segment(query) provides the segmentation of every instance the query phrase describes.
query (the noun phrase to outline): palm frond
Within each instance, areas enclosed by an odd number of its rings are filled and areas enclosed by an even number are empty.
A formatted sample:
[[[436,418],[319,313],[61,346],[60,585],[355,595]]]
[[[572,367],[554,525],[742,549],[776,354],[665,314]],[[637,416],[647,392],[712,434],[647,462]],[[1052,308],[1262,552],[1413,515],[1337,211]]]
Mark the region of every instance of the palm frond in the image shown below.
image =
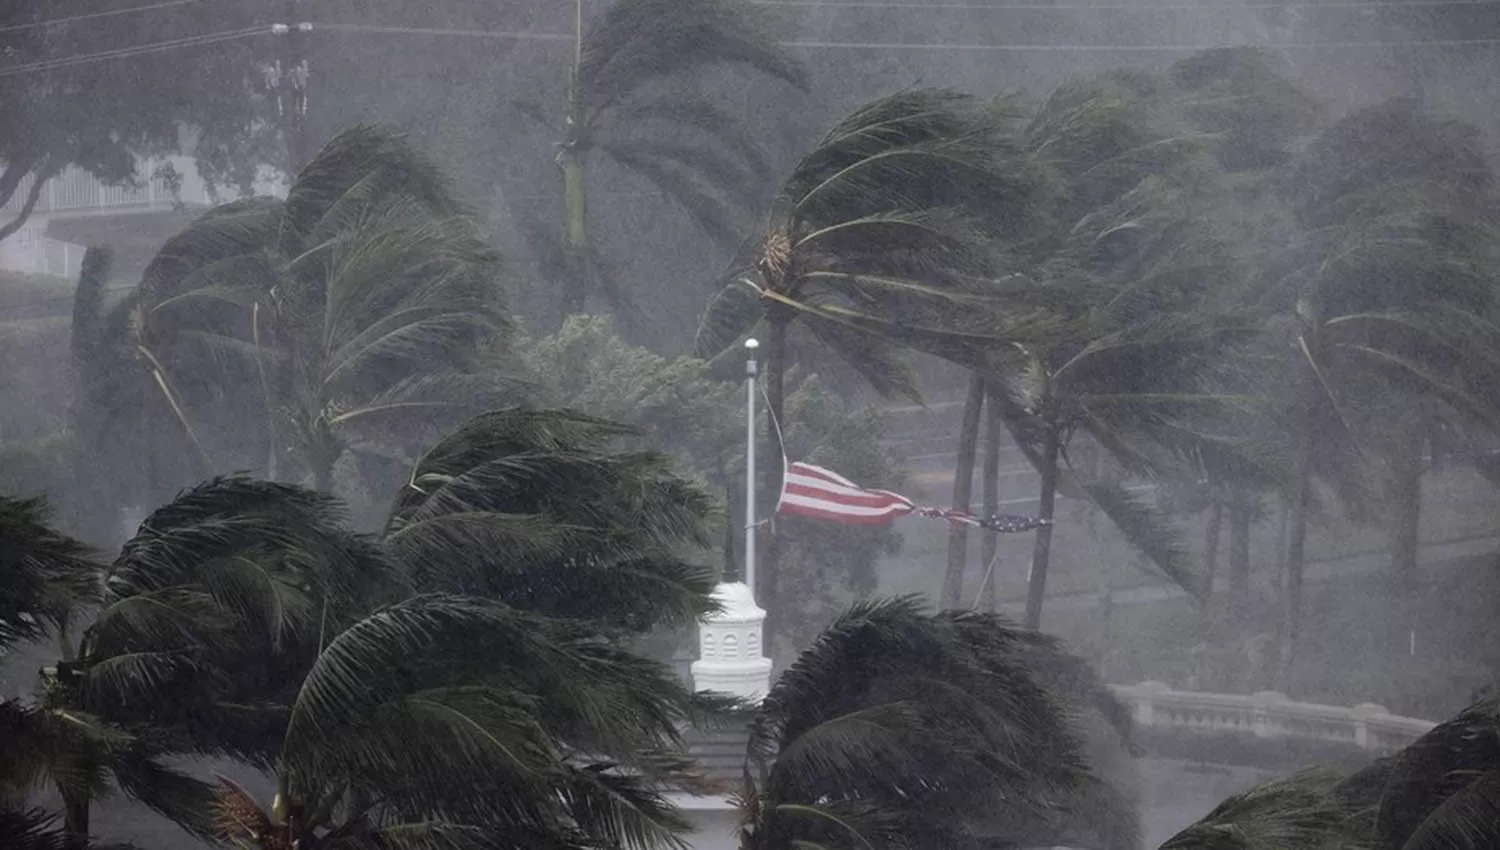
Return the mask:
[[[213,785],[170,767],[156,759],[137,751],[126,749],[114,755],[110,762],[112,774],[124,793],[198,837],[210,840],[218,836],[210,809],[216,795]]]
[[[614,846],[648,850],[661,847],[685,849],[690,846],[684,835],[694,829],[692,822],[674,806],[664,800],[653,778],[621,774],[614,771],[612,765],[598,764],[580,768],[571,766],[563,775],[562,790],[568,809],[583,832]]]
[[[656,454],[600,451],[602,440],[630,432],[610,423],[566,412],[495,411],[474,420],[419,461],[387,524],[386,542],[401,561],[409,565],[418,587],[501,599],[528,610],[644,631],[658,623],[687,623],[711,609],[712,573],[681,556],[686,549],[707,546],[718,504],[710,495],[673,473],[667,459]]]
[[[56,531],[49,526],[50,509],[44,499],[17,499],[0,496],[0,647],[18,640],[36,639],[44,634],[48,623],[56,623],[70,610],[97,597],[98,568],[91,559],[92,552],[87,546]]]
[[[6,836],[7,846],[19,850],[67,850],[74,845],[73,839],[58,824],[59,817],[40,808],[15,809],[8,806],[0,806],[0,833]]]
[[[521,791],[529,783],[555,783],[556,741],[566,741],[583,753],[632,765],[641,753],[675,744],[688,699],[665,668],[611,645],[592,630],[529,615],[493,601],[429,594],[410,599],[369,616],[334,638],[307,676],[293,710],[281,759],[294,791],[302,797],[332,781],[368,783],[401,796],[421,811],[514,819],[534,805],[550,806],[546,796]],[[471,793],[457,794],[440,780],[459,768],[479,782]]]
[[[1119,484],[1108,482],[1085,482],[1084,487],[1089,497],[1109,518],[1131,544],[1154,564],[1175,584],[1201,600],[1205,592],[1201,578],[1195,574],[1192,559],[1180,535],[1164,515]]]
[[[1500,735],[1496,734],[1500,716],[1500,704],[1491,699],[1477,703],[1450,720],[1439,725],[1402,751],[1394,760],[1380,800],[1377,828],[1380,838],[1395,847],[1403,847],[1447,801],[1492,770],[1500,757]],[[1483,805],[1488,786],[1482,784],[1473,794],[1454,804],[1451,821],[1444,814],[1432,825],[1435,832],[1455,828],[1462,823],[1464,810],[1473,805]]]
[[[599,147],[621,165],[645,178],[686,211],[698,226],[726,251],[732,251],[737,245],[739,236],[733,209],[702,176],[710,173],[702,164],[717,158],[704,149],[688,145],[674,145],[669,153],[663,143],[600,142]],[[735,186],[744,186],[732,173],[723,177]]]
[[[279,236],[281,254],[288,257],[297,257],[310,247],[305,240],[330,211],[348,195],[357,196],[361,203],[382,197],[410,199],[439,216],[456,216],[466,212],[448,180],[434,163],[414,147],[404,135],[373,126],[357,126],[341,133],[328,142],[301,171],[293,182],[285,202],[284,220]]]
[[[1443,847],[1458,850],[1475,850],[1496,846],[1500,841],[1500,771],[1490,770],[1449,796],[1436,808],[1426,818],[1401,846],[1405,850],[1438,850]]]
[[[175,501],[149,514],[134,537],[124,545],[110,572],[106,591],[115,598],[191,584],[201,570],[219,558],[272,551],[294,559],[305,559],[307,568],[327,571],[322,575],[342,591],[379,578],[382,567],[375,552],[345,531],[347,509],[332,497],[291,485],[267,482],[236,475],[217,478],[183,492]]]
[[[267,197],[245,199],[214,207],[197,218],[184,230],[170,238],[157,253],[144,271],[139,288],[142,300],[147,308],[194,288],[193,275],[201,269],[226,259],[249,256],[262,252],[274,244],[283,206],[279,199]]]
[[[837,840],[836,847],[901,837],[901,843],[918,843],[931,834],[962,835],[971,812],[999,806],[1019,815],[1047,816],[1059,794],[1089,780],[1067,712],[1033,676],[1022,656],[1031,639],[996,617],[962,612],[927,615],[914,597],[860,603],[838,618],[776,683],[753,717],[748,755],[761,812],[754,832],[818,841]],[[875,813],[833,810],[856,801],[882,809],[876,826],[891,835],[861,835],[851,819],[864,820]],[[832,835],[810,823],[839,825]]]
[[[622,127],[651,126],[659,121],[664,131],[679,133],[688,128],[701,132],[716,144],[734,155],[747,171],[751,182],[768,183],[772,176],[771,166],[762,149],[735,117],[708,99],[686,95],[623,105],[612,117]]]
[[[729,279],[709,303],[700,319],[694,346],[695,356],[709,361],[733,349],[746,338],[763,316],[763,308],[758,290],[740,278],[740,274],[736,272],[729,274]]]
[[[1202,819],[1187,828],[1162,845],[1162,850],[1283,850],[1322,847],[1345,836],[1344,831],[1354,812],[1334,793],[1341,776],[1326,769],[1314,768],[1256,786],[1223,802]]]
[[[574,73],[575,96],[587,123],[651,81],[692,72],[709,65],[738,64],[798,86],[805,85],[805,72],[782,52],[768,32],[757,10],[736,0],[627,0],[610,5],[584,35],[581,60]]]

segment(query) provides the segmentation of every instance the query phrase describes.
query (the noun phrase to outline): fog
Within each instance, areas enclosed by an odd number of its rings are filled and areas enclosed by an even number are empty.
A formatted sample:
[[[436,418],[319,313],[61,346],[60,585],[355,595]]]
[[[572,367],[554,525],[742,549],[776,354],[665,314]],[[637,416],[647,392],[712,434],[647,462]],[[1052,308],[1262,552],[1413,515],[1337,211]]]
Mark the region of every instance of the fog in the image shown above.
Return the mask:
[[[517,574],[595,559],[596,531],[605,560],[663,562],[664,586],[699,568],[745,578],[744,337],[760,336],[756,515],[767,656],[781,675],[851,603],[904,594],[1041,628],[1109,685],[1239,697],[1272,693],[1314,715],[1374,704],[1382,716],[1441,722],[1495,689],[1500,595],[1500,187],[1492,170],[1500,141],[1500,3],[1492,0],[504,0],[169,0],[0,0],[0,496],[47,499],[53,526],[88,545],[103,570],[59,630],[0,649],[0,699],[41,705],[39,673],[106,639],[89,626],[123,581],[157,594],[134,558],[151,557],[152,513],[204,480],[237,474],[332,494],[266,521],[256,558],[302,533],[274,527],[325,518],[426,592],[503,596],[585,618],[596,601],[627,645],[691,678],[700,638],[676,596],[651,609]],[[1161,739],[1194,741],[1191,757],[1107,737],[1089,756],[1136,809],[1140,842],[1091,822],[1056,834],[1097,850],[1159,846],[1234,793],[1334,755],[1342,768],[1363,766],[1395,745],[1297,749],[1218,747],[1219,720],[1194,708],[1156,714]],[[902,144],[935,162],[843,182],[869,151],[835,147],[853,137],[889,145],[891,122],[830,134],[872,100],[962,91],[964,131]],[[772,491],[804,459],[907,504],[884,524],[794,515]],[[101,838],[165,850],[209,846],[118,793],[95,807],[91,830]],[[322,595],[271,627],[265,652],[320,656],[345,621]],[[640,429],[585,438],[550,420],[487,439],[466,430],[484,410],[573,410]],[[547,538],[481,527],[431,540],[400,536],[447,510],[553,521]],[[164,749],[200,779],[225,772],[270,804],[270,773]],[[475,444],[523,458],[475,485]],[[63,807],[39,772],[21,790],[44,808]],[[293,588],[302,594],[327,576],[300,562]],[[560,453],[577,466],[531,468],[532,457]],[[741,22],[738,42],[698,20]],[[1022,532],[994,532],[991,515],[1025,522]],[[215,698],[271,704],[290,692]],[[891,228],[839,242],[850,224]],[[192,597],[226,606],[218,585]],[[1079,710],[1091,735],[1109,723]]]

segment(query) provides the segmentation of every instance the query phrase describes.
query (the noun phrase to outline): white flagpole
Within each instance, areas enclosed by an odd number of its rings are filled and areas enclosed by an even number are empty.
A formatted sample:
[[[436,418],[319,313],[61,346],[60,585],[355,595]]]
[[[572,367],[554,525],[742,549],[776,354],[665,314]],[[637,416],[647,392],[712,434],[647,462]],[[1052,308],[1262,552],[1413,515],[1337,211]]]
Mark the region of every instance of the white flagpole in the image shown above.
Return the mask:
[[[743,343],[747,353],[746,380],[747,421],[746,432],[746,494],[745,511],[746,515],[744,573],[744,580],[754,601],[756,586],[756,487],[755,482],[756,468],[755,455],[756,433],[756,420],[757,362],[754,355],[759,343],[752,337]]]

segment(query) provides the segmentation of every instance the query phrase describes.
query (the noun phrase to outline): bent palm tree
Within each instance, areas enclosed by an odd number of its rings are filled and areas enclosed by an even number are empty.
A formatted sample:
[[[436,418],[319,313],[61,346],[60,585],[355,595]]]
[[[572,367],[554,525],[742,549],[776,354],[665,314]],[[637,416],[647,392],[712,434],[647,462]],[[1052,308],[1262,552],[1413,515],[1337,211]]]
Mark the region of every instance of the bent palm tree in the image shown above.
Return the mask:
[[[595,842],[628,848],[680,847],[687,824],[660,796],[663,782],[691,784],[685,761],[678,754],[678,724],[687,721],[691,699],[666,666],[645,660],[579,623],[530,614],[495,600],[426,594],[376,611],[332,638],[307,675],[292,707],[277,765],[277,795],[267,811],[241,789],[225,782],[217,809],[224,838],[264,848],[341,846],[342,841],[377,846],[493,846],[494,836],[505,836],[506,846],[572,846]]]
[[[161,750],[155,742],[70,706],[53,678],[44,676],[44,692],[38,704],[14,700],[0,701],[0,748],[6,755],[0,762],[0,827],[9,845],[24,850],[82,850],[89,845],[89,801],[108,789],[111,781],[158,811],[177,813],[189,829],[193,824],[181,776],[158,760]],[[66,652],[72,653],[67,629],[78,608],[91,603],[98,595],[99,566],[90,559],[88,548],[49,527],[45,502],[0,497],[0,649],[17,640],[38,639],[57,632]],[[61,793],[64,810],[60,826],[56,816],[21,805],[29,793],[48,784]]]
[[[80,654],[46,670],[50,711],[66,712],[72,734],[93,737],[69,744],[88,780],[70,797],[70,823],[83,824],[105,774],[192,831],[279,848],[284,836],[312,847],[362,838],[456,841],[499,832],[549,844],[593,841],[642,847],[673,843],[685,826],[660,796],[661,783],[693,784],[675,734],[695,702],[662,667],[633,654],[625,638],[711,611],[712,574],[686,558],[707,542],[712,501],[649,454],[612,452],[609,442],[629,429],[567,412],[511,410],[481,415],[429,450],[408,477],[383,540],[349,533],[346,510],[335,498],[294,486],[231,476],[206,482],[150,515],[108,571],[99,618],[85,633]],[[226,756],[276,771],[279,795],[266,812],[232,784],[214,789],[155,761],[165,752]],[[470,769],[488,779],[461,793],[442,779]]]
[[[439,171],[401,138],[369,128],[355,128],[333,139],[295,179],[284,202],[261,197],[215,208],[168,242],[147,269],[139,289],[137,332],[141,358],[189,439],[213,464],[205,434],[219,432],[269,448],[268,475],[280,476],[279,459],[288,452],[297,472],[309,475],[317,489],[330,489],[334,466],[349,448],[402,455],[414,427],[422,435],[494,404],[508,382],[485,374],[479,359],[507,328],[500,283],[501,261]]]
[[[502,599],[517,608],[554,618],[579,620],[605,631],[643,632],[659,625],[686,625],[708,611],[715,576],[691,558],[711,548],[718,505],[702,489],[672,473],[668,458],[652,452],[620,452],[610,446],[621,437],[640,435],[639,430],[570,411],[505,409],[476,416],[425,453],[415,464],[408,483],[396,498],[381,544],[406,568],[418,590]]]
[[[960,612],[926,613],[913,597],[858,604],[837,619],[778,680],[752,717],[742,797],[742,847],[769,850],[796,847],[944,846],[965,847],[1054,843],[1066,830],[1067,811],[1095,786],[1067,708],[1079,691],[1050,688],[1037,670],[1038,651],[1047,656],[1057,650],[1038,636],[1011,628],[994,616]],[[1127,825],[1109,847],[1135,847],[1134,835]]]
[[[1280,257],[1282,273],[1269,294],[1278,311],[1294,324],[1288,348],[1299,392],[1293,429],[1302,447],[1297,495],[1292,504],[1283,633],[1283,668],[1288,664],[1299,633],[1304,547],[1314,459],[1330,447],[1329,435],[1339,435],[1357,449],[1378,435],[1395,461],[1388,479],[1393,514],[1392,565],[1396,599],[1410,592],[1415,577],[1423,436],[1439,418],[1492,430],[1500,412],[1483,390],[1493,373],[1495,299],[1487,271],[1493,267],[1495,221],[1490,210],[1495,183],[1472,128],[1424,116],[1414,102],[1397,100],[1354,112],[1316,138],[1294,171],[1298,235]],[[1362,398],[1402,399],[1397,416],[1386,402],[1373,409]]]
[[[562,173],[566,221],[560,251],[564,274],[561,298],[561,317],[585,311],[590,296],[620,297],[616,290],[600,291],[592,270],[594,255],[588,239],[587,164],[589,153],[598,149],[621,166],[644,177],[684,209],[712,238],[732,248],[739,240],[731,206],[751,207],[761,200],[755,188],[768,182],[771,170],[756,146],[746,138],[737,120],[712,102],[689,94],[660,92],[653,85],[686,77],[713,65],[738,64],[800,87],[805,86],[805,73],[774,44],[755,8],[742,0],[616,0],[585,31],[581,4],[578,0],[575,49],[557,161]],[[541,107],[534,103],[522,103],[528,114],[555,131]]]
[[[1035,175],[1010,155],[1009,116],[984,110],[968,95],[944,90],[916,90],[889,96],[863,105],[833,127],[799,163],[774,200],[764,236],[750,264],[731,271],[728,285],[710,305],[700,326],[697,344],[699,356],[714,357],[762,327],[766,333],[768,417],[775,424],[784,419],[788,332],[795,319],[881,393],[920,399],[897,348],[949,321],[955,305],[982,306],[995,269],[996,245],[1016,236],[1037,189]],[[768,611],[778,608],[777,540],[772,534],[761,583]],[[769,493],[779,490],[779,473],[772,472]],[[983,339],[1005,335],[989,328]],[[870,324],[887,333],[868,333]]]

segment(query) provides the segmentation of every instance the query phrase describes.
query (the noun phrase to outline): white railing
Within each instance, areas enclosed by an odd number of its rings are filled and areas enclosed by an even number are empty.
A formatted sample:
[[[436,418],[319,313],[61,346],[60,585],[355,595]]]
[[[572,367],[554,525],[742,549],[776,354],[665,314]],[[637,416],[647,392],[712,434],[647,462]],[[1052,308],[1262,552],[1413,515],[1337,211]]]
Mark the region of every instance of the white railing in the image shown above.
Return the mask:
[[[1430,721],[1393,715],[1380,705],[1365,703],[1351,707],[1295,702],[1280,693],[1266,692],[1244,695],[1178,691],[1163,683],[1150,681],[1131,686],[1111,685],[1113,692],[1132,709],[1135,722],[1141,727],[1209,733],[1237,733],[1264,739],[1301,739],[1339,743],[1367,751],[1388,753],[1409,745],[1436,725]]]
[[[198,173],[192,157],[173,155],[157,158],[145,158],[138,161],[134,180],[128,185],[107,185],[83,169],[70,166],[44,184],[33,213],[40,216],[67,213],[87,213],[92,211],[143,210],[170,208],[179,203],[195,206],[209,206],[219,203]],[[13,215],[19,212],[34,182],[32,175],[27,175],[9,199],[0,207],[0,211]],[[282,194],[279,180],[269,178],[256,181],[255,191],[272,194]],[[158,168],[169,165],[177,173],[177,185],[157,173]]]

